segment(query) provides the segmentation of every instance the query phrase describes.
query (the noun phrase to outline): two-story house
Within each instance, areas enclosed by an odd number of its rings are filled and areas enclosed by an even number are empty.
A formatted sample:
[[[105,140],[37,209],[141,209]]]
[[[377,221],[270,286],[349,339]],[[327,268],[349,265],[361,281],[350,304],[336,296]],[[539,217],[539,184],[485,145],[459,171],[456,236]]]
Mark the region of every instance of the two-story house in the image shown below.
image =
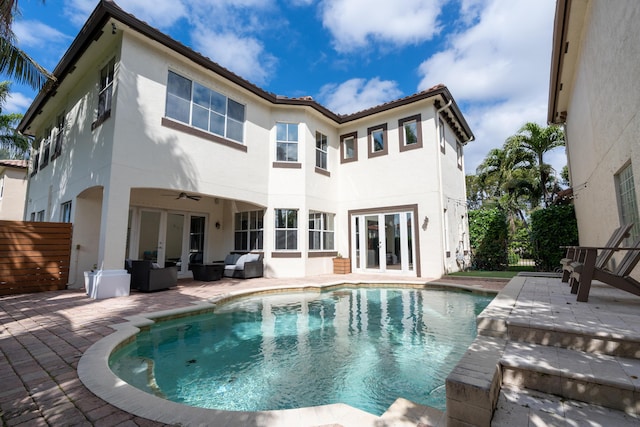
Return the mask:
[[[45,221],[73,221],[73,254],[70,286],[81,286],[82,272],[96,264],[99,270],[124,277],[123,260],[149,258],[161,264],[173,263],[180,266],[180,275],[188,277],[188,259],[219,260],[232,251],[263,251],[266,277],[298,277],[331,273],[333,256],[350,257],[353,272],[380,272],[422,277],[436,277],[458,268],[455,254],[468,251],[463,148],[474,136],[448,89],[443,85],[357,113],[339,116],[308,97],[294,98],[280,97],[261,89],[120,9],[113,1],[101,0],[55,69],[56,83],[40,92],[24,116],[19,130],[35,137],[26,218],[41,211]]]
[[[25,200],[27,189],[27,176],[28,162],[25,160],[0,160],[0,220],[22,220],[24,216]]]

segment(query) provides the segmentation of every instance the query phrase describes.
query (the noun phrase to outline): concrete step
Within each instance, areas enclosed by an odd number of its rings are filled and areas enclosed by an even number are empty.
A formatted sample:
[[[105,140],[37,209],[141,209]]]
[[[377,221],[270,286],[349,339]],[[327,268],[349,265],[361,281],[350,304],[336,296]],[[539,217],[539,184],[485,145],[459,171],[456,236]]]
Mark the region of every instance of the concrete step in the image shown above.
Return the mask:
[[[638,426],[639,420],[621,411],[569,399],[537,391],[522,389],[516,387],[504,386],[501,390],[495,414],[491,422],[491,427],[536,426],[578,426],[587,425],[593,427],[627,427]]]
[[[503,385],[534,390],[622,411],[631,416],[640,419],[640,360],[542,345],[525,342],[509,342],[500,360]]]

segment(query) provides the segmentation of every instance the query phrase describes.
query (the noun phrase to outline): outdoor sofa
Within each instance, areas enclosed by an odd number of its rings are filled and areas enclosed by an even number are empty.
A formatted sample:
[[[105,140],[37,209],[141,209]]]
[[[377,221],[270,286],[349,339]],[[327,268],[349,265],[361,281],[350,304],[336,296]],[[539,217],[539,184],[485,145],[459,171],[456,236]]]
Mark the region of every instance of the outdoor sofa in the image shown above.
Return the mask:
[[[224,265],[224,277],[237,278],[241,278],[245,279],[249,278],[262,277],[264,268],[263,265],[263,254],[259,253],[249,253],[245,254],[231,253],[225,258]]]
[[[144,292],[149,292],[162,290],[177,286],[177,277],[178,267],[174,266],[162,268],[156,267],[152,261],[148,260],[130,260],[131,288]]]

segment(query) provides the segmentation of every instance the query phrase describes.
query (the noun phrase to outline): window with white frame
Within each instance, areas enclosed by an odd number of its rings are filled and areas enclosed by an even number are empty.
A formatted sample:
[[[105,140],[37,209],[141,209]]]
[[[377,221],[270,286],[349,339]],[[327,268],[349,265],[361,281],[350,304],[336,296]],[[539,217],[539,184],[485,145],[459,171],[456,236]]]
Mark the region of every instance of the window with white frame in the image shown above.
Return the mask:
[[[457,165],[460,170],[462,170],[463,164],[462,163],[463,157],[463,149],[462,144],[458,141],[456,141],[456,147],[457,161]]]
[[[328,145],[327,136],[321,133],[316,131],[316,167],[327,170]]]
[[[40,156],[40,144],[34,141],[34,145],[32,147],[31,152],[32,164],[31,162],[32,169],[31,174],[32,176],[36,174],[39,168]]]
[[[44,222],[45,212],[46,211],[42,210],[38,212],[37,211],[37,216],[36,218],[37,222]]]
[[[166,117],[188,124],[194,127],[236,142],[243,143],[244,139],[245,106],[238,102],[220,93],[169,70],[168,74],[166,100]]]
[[[36,214],[35,212],[31,212],[30,216],[30,220],[31,222],[35,222],[36,218]]]
[[[356,161],[358,160],[357,132],[353,132],[345,135],[341,135],[340,139],[341,163]]]
[[[65,113],[64,111],[56,118],[56,132],[52,159],[54,159],[60,155],[62,151],[63,140],[64,136],[65,124]]]
[[[407,117],[399,120],[398,125],[400,144],[400,152],[420,148],[423,146],[422,140],[421,123],[421,113],[413,116]]]
[[[286,162],[298,162],[298,123],[286,123],[278,122],[276,125],[276,160]]]
[[[98,98],[98,111],[96,125],[102,122],[110,116],[112,100],[115,59],[111,59],[107,65],[100,71],[100,88]]]
[[[49,161],[50,153],[51,138],[52,128],[47,128],[45,131],[45,136],[43,142],[42,154],[40,158],[40,170],[47,166]]]
[[[388,153],[387,136],[387,125],[385,124],[380,125],[368,128],[368,137],[369,153],[369,157],[373,157],[381,155],[384,155]]]
[[[318,212],[309,212],[309,250],[334,250],[335,247],[334,242],[334,214]]]
[[[298,250],[298,210],[292,209],[275,209],[275,250]]]
[[[441,149],[442,153],[445,153],[446,148],[445,129],[443,120],[440,117],[438,120],[439,137],[440,149]]]
[[[636,195],[632,166],[629,162],[615,177],[615,181],[619,208],[620,220],[622,224],[626,224],[633,223],[628,240],[630,242],[635,242],[640,236],[640,220]]]
[[[264,228],[263,224],[264,210],[254,210],[256,211],[236,212],[235,217],[234,250],[240,251],[263,250],[263,240]]]
[[[60,222],[66,223],[70,223],[71,221],[71,212],[72,204],[71,200],[61,204]]]

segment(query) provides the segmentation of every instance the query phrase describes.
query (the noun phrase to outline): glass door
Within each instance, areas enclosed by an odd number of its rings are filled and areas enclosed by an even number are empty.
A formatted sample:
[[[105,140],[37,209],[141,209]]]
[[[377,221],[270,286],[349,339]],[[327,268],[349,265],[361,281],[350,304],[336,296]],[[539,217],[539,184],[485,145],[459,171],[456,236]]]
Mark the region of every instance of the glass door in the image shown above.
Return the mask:
[[[185,226],[185,215],[178,213],[168,213],[166,218],[165,237],[164,267],[178,266],[178,270],[181,271],[183,252],[183,244],[185,236],[184,232]]]
[[[160,232],[161,212],[157,211],[152,211],[142,210],[140,213],[140,227],[138,243],[138,255],[137,259],[142,260],[150,260],[154,262],[158,262],[158,253],[161,248],[160,240],[159,238]]]
[[[399,212],[395,213],[384,213],[352,216],[352,257],[355,261],[355,269],[360,271],[409,273],[414,271],[414,258],[413,235],[414,231],[412,226],[413,216],[412,212]]]
[[[366,216],[365,221],[367,233],[366,234],[366,245],[367,251],[365,255],[366,263],[366,269],[372,269],[379,270],[381,267],[380,263],[381,259],[380,255],[382,242],[380,239],[380,224],[378,214],[373,216]]]

